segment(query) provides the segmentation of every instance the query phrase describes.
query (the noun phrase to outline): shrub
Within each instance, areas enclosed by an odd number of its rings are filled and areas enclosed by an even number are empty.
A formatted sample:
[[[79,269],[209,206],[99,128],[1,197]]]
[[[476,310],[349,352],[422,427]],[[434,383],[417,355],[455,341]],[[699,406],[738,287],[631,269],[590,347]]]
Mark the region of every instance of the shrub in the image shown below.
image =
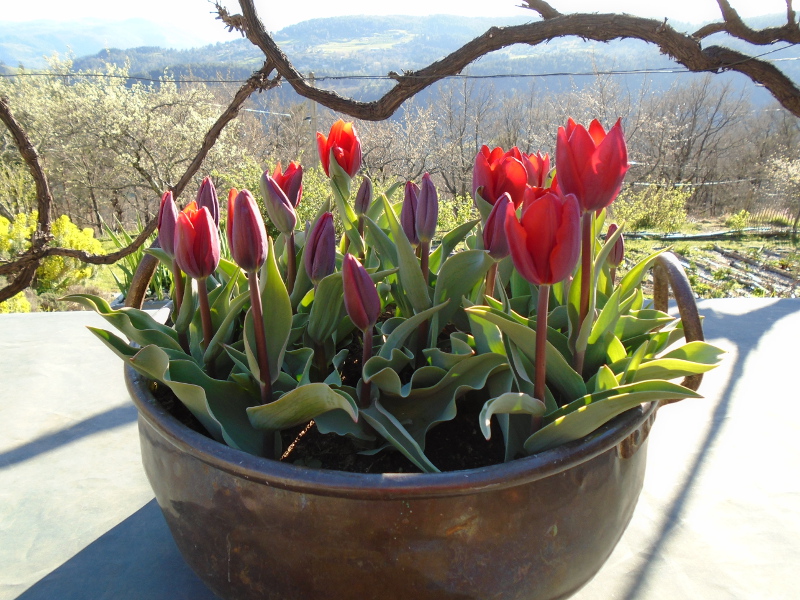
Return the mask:
[[[626,224],[626,229],[630,231],[654,229],[672,232],[679,230],[687,221],[686,203],[692,193],[688,190],[670,185],[660,184],[651,184],[641,188],[627,188],[618,198],[612,208],[613,218],[618,222]]]
[[[743,209],[739,212],[726,218],[725,222],[725,226],[733,230],[740,231],[747,227],[751,216],[749,212]]]
[[[74,258],[59,256],[48,256],[37,270],[34,285],[36,293],[61,291],[71,284],[84,281],[94,274],[94,266],[86,265]],[[0,258],[12,258],[30,247],[30,240],[35,230],[38,216],[36,211],[17,214],[12,223],[0,216]],[[102,253],[102,245],[95,237],[91,228],[80,230],[65,214],[52,222],[51,229],[54,246],[80,250],[93,254]]]
[[[26,298],[24,292],[20,292],[6,301],[0,303],[0,314],[7,313],[19,313],[30,312],[31,308],[30,302]]]

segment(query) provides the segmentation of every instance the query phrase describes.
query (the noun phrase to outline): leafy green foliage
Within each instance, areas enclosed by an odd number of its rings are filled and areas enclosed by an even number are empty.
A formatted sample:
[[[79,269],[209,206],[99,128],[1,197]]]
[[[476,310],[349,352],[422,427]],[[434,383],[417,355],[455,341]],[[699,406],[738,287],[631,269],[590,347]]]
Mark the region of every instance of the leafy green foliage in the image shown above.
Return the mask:
[[[627,188],[617,199],[611,209],[615,221],[626,224],[626,229],[630,231],[653,230],[669,232],[678,231],[687,221],[686,203],[691,196],[691,191],[687,188],[676,187],[665,184],[651,184],[644,187]]]

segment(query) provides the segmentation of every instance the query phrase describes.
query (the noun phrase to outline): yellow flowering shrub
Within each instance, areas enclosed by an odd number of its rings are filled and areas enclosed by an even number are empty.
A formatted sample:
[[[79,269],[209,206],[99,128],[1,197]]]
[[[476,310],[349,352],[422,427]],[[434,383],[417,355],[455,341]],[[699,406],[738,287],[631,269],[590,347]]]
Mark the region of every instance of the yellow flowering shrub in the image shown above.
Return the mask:
[[[50,256],[45,259],[37,271],[34,285],[38,292],[62,290],[71,284],[81,282],[93,275],[95,267],[82,263],[77,259],[61,256]],[[38,215],[36,211],[17,214],[12,223],[0,216],[0,258],[9,259],[29,248],[31,238],[36,229]],[[71,222],[68,216],[63,215],[51,223],[52,245],[85,251],[91,254],[103,253],[101,242],[94,238],[93,230],[89,228],[81,229]]]
[[[21,292],[5,301],[0,303],[0,314],[7,313],[17,313],[30,312],[31,306],[23,292]],[[2,228],[2,223],[0,223],[0,228]]]

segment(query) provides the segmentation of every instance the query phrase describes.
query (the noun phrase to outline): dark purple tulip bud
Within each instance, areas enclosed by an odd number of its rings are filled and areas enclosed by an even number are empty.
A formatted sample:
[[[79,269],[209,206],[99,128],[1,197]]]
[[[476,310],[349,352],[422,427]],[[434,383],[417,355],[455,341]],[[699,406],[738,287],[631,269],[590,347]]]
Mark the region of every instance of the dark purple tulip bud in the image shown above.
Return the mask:
[[[172,191],[168,191],[163,194],[161,201],[158,217],[158,222],[159,242],[162,249],[169,257],[174,257],[175,251],[175,232],[178,215],[178,210],[175,204]]]
[[[315,286],[325,277],[334,272],[336,256],[336,239],[332,212],[324,212],[307,237],[303,254],[304,266],[309,277]]]
[[[277,229],[285,235],[290,235],[294,230],[297,220],[296,212],[291,202],[283,190],[274,178],[265,172],[262,176],[260,183],[261,191],[263,195],[268,216]]]
[[[511,196],[507,193],[503,193],[498,199],[491,211],[484,226],[483,233],[483,241],[484,247],[495,261],[499,261],[508,256],[510,252],[505,230],[505,222],[507,217],[508,205],[512,203]]]
[[[380,313],[381,306],[379,297],[372,279],[358,260],[350,254],[345,254],[342,269],[344,301],[347,312],[355,326],[362,331],[368,331],[374,326]]]
[[[611,250],[607,258],[608,263],[613,267],[617,267],[622,263],[624,256],[624,239],[621,234],[614,246]],[[605,239],[607,240],[616,232],[618,228],[617,224],[613,223],[609,226]]]
[[[178,214],[175,237],[175,260],[181,270],[194,279],[202,280],[212,274],[218,266],[220,258],[220,246],[218,229],[214,223],[210,211],[205,207],[198,208],[196,202],[192,201]]]
[[[405,192],[404,199],[401,210],[400,222],[404,232],[411,243],[414,247],[418,246],[419,242],[416,229],[416,216],[419,192],[420,188],[415,183],[408,181],[405,186]]]
[[[212,182],[209,177],[205,177],[202,182],[197,194],[196,200],[198,208],[206,207],[209,211],[216,225],[219,226],[220,214],[219,204],[216,190]]]
[[[418,196],[416,214],[416,232],[418,240],[422,243],[427,243],[431,241],[435,233],[438,217],[438,194],[429,174],[425,173],[422,179],[421,189]]]
[[[265,262],[267,254],[267,237],[264,223],[256,202],[249,190],[243,190],[234,197],[229,197],[227,227],[227,235],[230,252],[232,257],[237,264],[248,273],[256,271]]]
[[[371,179],[367,177],[364,177],[361,183],[355,199],[354,209],[357,216],[361,216],[365,214],[371,204],[373,196],[373,185]]]

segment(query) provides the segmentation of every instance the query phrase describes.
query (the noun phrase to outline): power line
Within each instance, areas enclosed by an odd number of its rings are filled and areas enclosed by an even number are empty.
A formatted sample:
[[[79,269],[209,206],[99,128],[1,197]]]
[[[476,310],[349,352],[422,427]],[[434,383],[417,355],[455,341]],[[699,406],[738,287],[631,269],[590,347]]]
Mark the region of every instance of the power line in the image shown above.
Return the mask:
[[[427,79],[451,79],[470,80],[526,78],[573,77],[597,76],[601,75],[618,76],[657,74],[685,74],[694,72],[685,68],[665,67],[650,69],[618,69],[578,72],[524,73],[479,75],[471,74],[460,74],[443,77],[409,74],[402,75],[406,78]],[[165,80],[162,78],[81,72],[62,72],[40,71],[11,74],[0,74],[3,78],[28,77],[101,78],[130,80],[157,83]],[[331,75],[315,76],[315,82],[326,81],[365,80],[374,81],[394,81],[395,77],[387,75],[353,75]],[[248,79],[180,79],[178,83],[239,84],[245,83]],[[792,43],[743,60],[728,66],[727,68],[789,48]],[[800,60],[800,56],[770,59],[764,62],[792,61]],[[309,81],[304,77],[293,79],[286,79],[287,82],[298,81]]]

